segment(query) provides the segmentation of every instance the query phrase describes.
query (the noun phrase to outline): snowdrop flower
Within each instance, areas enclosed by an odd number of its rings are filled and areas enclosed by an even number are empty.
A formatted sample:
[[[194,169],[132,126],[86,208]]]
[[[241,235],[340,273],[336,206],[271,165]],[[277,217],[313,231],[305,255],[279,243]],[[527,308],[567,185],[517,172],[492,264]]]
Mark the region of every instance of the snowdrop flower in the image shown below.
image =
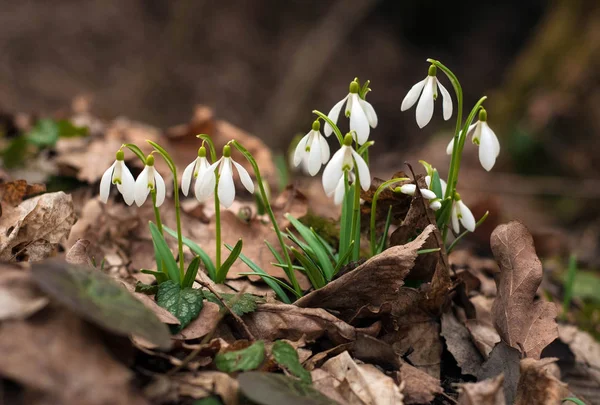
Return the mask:
[[[325,193],[329,196],[334,194],[334,201],[339,202],[343,199],[344,179],[344,172],[350,173],[356,164],[358,171],[358,176],[361,188],[365,191],[369,189],[371,180],[369,169],[362,157],[352,148],[352,134],[347,134],[344,139],[343,144],[340,149],[333,156],[325,168],[323,174],[322,181]],[[343,193],[341,199],[339,193]]]
[[[404,111],[410,108],[418,101],[416,109],[416,120],[419,127],[422,128],[428,124],[433,116],[434,106],[434,102],[437,98],[439,89],[442,95],[442,101],[443,117],[445,121],[451,118],[453,108],[451,96],[444,86],[438,80],[436,76],[437,70],[436,65],[431,65],[428,72],[428,76],[423,80],[414,85],[409,91],[402,102],[401,111]]]
[[[181,186],[183,194],[187,197],[192,181],[196,179],[194,191],[196,196],[198,197],[201,182],[198,179],[203,177],[204,174],[209,167],[210,166],[206,157],[206,148],[203,146],[201,146],[198,151],[198,157],[191,163],[186,167],[183,173]],[[214,190],[214,183],[212,188]]]
[[[414,196],[414,195],[416,191],[416,185],[414,184],[405,184],[398,188],[400,192],[407,195]],[[428,189],[420,189],[420,192],[425,199],[430,200],[437,198],[437,197],[434,192]]]
[[[160,207],[164,203],[166,191],[165,183],[162,177],[154,167],[154,155],[149,155],[146,159],[145,167],[138,177],[135,182],[135,201],[138,206],[141,206],[146,200],[151,190],[156,190],[156,207]]]
[[[471,125],[468,130],[467,135],[472,135],[472,142],[479,146],[479,159],[482,166],[485,170],[490,171],[494,166],[496,159],[500,152],[500,145],[497,137],[487,123],[487,113],[485,109],[481,108],[479,112],[479,119],[476,123]],[[450,142],[446,150],[447,154],[451,154],[454,143],[454,137]]]
[[[228,209],[233,203],[236,191],[233,179],[233,167],[234,165],[244,186],[250,193],[254,193],[254,184],[248,172],[243,166],[236,162],[231,157],[231,149],[229,145],[225,145],[223,149],[223,156],[207,168],[204,172],[202,176],[198,178],[197,183],[200,182],[196,187],[196,197],[200,200],[204,200],[210,196],[214,189],[216,183],[215,168],[219,167],[219,172],[217,191],[217,195],[221,204]]]
[[[298,166],[304,162],[304,167],[306,167],[309,174],[312,176],[316,175],[320,169],[322,165],[326,164],[330,156],[330,150],[327,142],[320,132],[320,124],[319,120],[315,120],[312,126],[312,130],[307,133],[299,142],[295,150],[293,161],[294,166]]]
[[[460,233],[459,220],[465,229],[471,232],[474,232],[476,227],[476,222],[472,213],[468,207],[464,204],[457,192],[456,198],[453,202],[451,216],[452,227],[455,234]]]
[[[364,144],[368,139],[371,128],[375,128],[378,123],[377,115],[371,104],[358,95],[360,88],[356,79],[350,83],[349,90],[349,94],[333,106],[327,117],[334,123],[337,123],[342,106],[346,103],[345,115],[350,117],[350,130],[356,132],[356,139],[359,145]],[[325,135],[329,137],[334,129],[329,124],[325,124]]]
[[[346,183],[343,175],[339,180],[334,191],[326,195],[329,197],[334,196],[334,205],[340,205],[343,201],[345,195],[346,189]],[[348,182],[352,184],[355,180],[355,175],[351,170],[348,174]]]
[[[110,192],[110,185],[115,184],[119,192],[122,194],[123,198],[127,205],[131,205],[134,201],[134,191],[135,181],[131,173],[124,163],[124,152],[120,149],[116,154],[116,161],[106,170],[101,179],[100,186],[100,199],[103,203],[107,203]]]

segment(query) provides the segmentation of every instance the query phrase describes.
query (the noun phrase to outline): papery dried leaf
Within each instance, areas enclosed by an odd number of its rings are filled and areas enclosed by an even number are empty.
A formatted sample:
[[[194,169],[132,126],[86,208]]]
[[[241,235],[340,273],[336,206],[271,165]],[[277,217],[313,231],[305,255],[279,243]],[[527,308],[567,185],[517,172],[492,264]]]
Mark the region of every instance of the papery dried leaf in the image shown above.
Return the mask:
[[[85,239],[78,239],[76,243],[70,248],[65,257],[65,260],[70,264],[86,266],[91,268],[94,267],[92,261],[87,252],[87,249],[90,244],[90,241]]]
[[[24,319],[39,311],[47,305],[49,300],[35,285],[31,279],[30,273],[22,269],[6,264],[0,264],[0,321],[11,319]]]
[[[388,370],[398,370],[400,367],[400,360],[398,355],[394,351],[393,347],[387,343],[374,337],[362,334],[358,334],[357,340],[353,342],[350,351],[353,357],[365,362],[377,365]]]
[[[216,371],[204,371],[197,373],[187,373],[173,376],[173,380],[177,383],[179,395],[183,397],[189,397],[195,399],[200,399],[209,397],[214,395],[218,395],[225,405],[238,405],[238,389],[239,385],[237,380],[224,373]]]
[[[480,381],[476,383],[467,383],[461,386],[461,391],[458,400],[458,405],[504,405],[506,404],[502,388],[504,377],[502,374],[494,378]]]
[[[560,405],[563,399],[568,395],[569,391],[566,384],[562,383],[558,378],[554,376],[551,370],[552,366],[556,367],[555,362],[556,358],[545,358],[541,360],[527,358],[521,360],[520,369],[521,374],[517,389],[514,405]]]
[[[18,180],[5,183],[0,183],[0,203],[5,204],[8,206],[16,206],[22,202],[25,199],[34,195],[42,193],[46,191],[46,186],[43,184],[27,184],[27,181],[23,180]]]
[[[176,325],[180,325],[180,321],[172,314],[164,308],[158,305],[154,299],[143,293],[136,292],[135,287],[128,283],[121,280],[121,283],[134,297],[140,301],[149,309],[154,312],[160,321],[167,324]]]
[[[465,326],[458,321],[452,312],[447,312],[442,315],[441,326],[441,334],[445,339],[448,350],[454,357],[463,374],[469,374],[475,376],[483,363],[483,358],[471,340],[469,332]]]
[[[526,357],[539,359],[542,350],[558,336],[556,320],[556,308],[554,304],[542,301],[535,301],[536,293],[542,279],[542,266],[536,254],[532,236],[524,225],[516,221],[497,227],[491,237],[491,248],[500,267],[501,271],[496,281],[498,294],[493,306],[492,311],[495,325],[502,339],[512,347],[521,350]]]
[[[434,399],[435,395],[443,392],[439,379],[435,378],[424,372],[414,367],[407,363],[403,363],[399,372],[398,373],[399,381],[404,385],[403,392],[405,399],[405,405],[430,403]]]
[[[402,222],[406,216],[411,204],[412,197],[402,193],[395,193],[392,188],[411,183],[411,179],[403,182],[396,183],[382,191],[379,195],[376,210],[376,227],[379,237],[383,232],[382,228],[386,221],[390,207],[391,207],[391,224],[398,224]],[[372,201],[375,193],[380,185],[386,181],[378,178],[374,178],[368,191],[361,191],[361,197],[364,202],[361,206],[361,224],[365,230],[369,227],[370,221]],[[408,177],[404,172],[400,171],[392,175],[390,179]]]
[[[186,340],[198,339],[205,336],[214,330],[222,318],[219,305],[214,303],[205,301],[203,307],[198,316],[198,317],[191,321],[183,330],[172,336],[173,339]]]
[[[492,378],[502,374],[504,375],[503,386],[503,391],[507,404],[513,404],[520,375],[519,367],[520,357],[520,351],[509,346],[505,342],[501,341],[494,348],[490,354],[489,358],[483,365],[477,376],[478,380],[482,380]]]

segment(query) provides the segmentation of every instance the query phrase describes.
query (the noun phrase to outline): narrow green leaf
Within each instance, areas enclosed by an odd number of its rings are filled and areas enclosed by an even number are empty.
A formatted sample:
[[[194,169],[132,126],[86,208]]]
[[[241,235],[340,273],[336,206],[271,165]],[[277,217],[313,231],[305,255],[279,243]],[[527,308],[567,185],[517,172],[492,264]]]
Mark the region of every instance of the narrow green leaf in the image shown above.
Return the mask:
[[[127,144],[122,145],[126,147],[139,158],[144,165],[146,161],[146,157],[143,152],[137,145],[129,143],[125,143]]]
[[[321,288],[326,285],[326,282],[321,271],[314,263],[310,258],[302,254],[301,252],[294,248],[290,248],[290,250],[294,256],[301,264],[304,268],[309,279],[309,280],[315,289]]]
[[[289,285],[283,281],[277,278],[266,273],[244,272],[240,272],[239,275],[247,275],[249,276],[254,275],[259,276],[264,279],[262,280],[266,282],[266,279],[274,281],[276,283],[289,291],[298,298],[302,297]]]
[[[239,294],[235,294],[221,293],[220,295],[224,302],[228,305],[232,312],[239,316],[256,311],[257,303],[264,303],[265,299],[262,297],[247,293]],[[215,303],[223,308],[221,301],[210,291],[203,291],[204,295],[207,301]]]
[[[441,199],[445,198],[442,192],[441,180],[440,179],[439,173],[436,168],[435,170],[434,168],[433,173],[431,180],[431,190],[436,194],[437,198]]]
[[[575,397],[570,397],[562,400],[563,403],[569,401],[574,403],[578,405],[586,405],[583,401]]]
[[[238,241],[231,251],[231,252],[227,259],[223,263],[217,274],[217,279],[214,281],[217,283],[223,283],[225,280],[228,272],[231,267],[242,251],[243,243],[242,239],[239,239]]]
[[[166,309],[174,315],[180,322],[179,331],[184,328],[194,319],[198,316],[203,306],[203,296],[201,290],[190,288],[183,288],[176,282],[171,279],[159,285],[156,297],[157,304]]]
[[[378,254],[384,251],[385,249],[386,244],[388,236],[389,228],[391,224],[392,211],[392,207],[390,204],[388,211],[385,224],[384,227],[384,232],[376,249],[376,254]]]
[[[311,384],[312,380],[310,372],[303,368],[299,360],[298,354],[294,348],[288,343],[284,341],[279,340],[274,342],[271,351],[271,353],[276,363],[281,367],[289,371],[293,375],[299,378],[299,379],[307,384]]]
[[[265,240],[264,242],[270,251],[277,262],[283,265],[287,265],[280,255],[269,241]]]
[[[288,214],[285,216],[296,229],[307,243],[316,256],[317,263],[323,274],[328,281],[333,277],[334,269],[326,249],[315,235],[312,230],[304,225],[292,216]]]
[[[342,265],[346,265],[350,256],[345,254],[348,251],[352,251],[350,246],[352,239],[351,231],[352,229],[352,222],[353,200],[354,189],[347,186],[347,175],[345,173],[346,191],[342,205],[342,211],[340,219],[340,237],[338,251],[338,257],[346,257],[345,262],[342,262]]]
[[[190,239],[186,237],[182,237],[183,244],[187,246],[191,251],[200,257],[206,269],[211,280],[216,280],[216,269],[210,257],[200,246]],[[177,233],[172,229],[163,225],[163,230],[172,237],[177,238]]]
[[[215,357],[215,364],[218,370],[229,373],[237,371],[247,371],[256,369],[263,363],[265,356],[265,347],[264,342],[259,340],[254,343],[245,349],[217,354]]]
[[[336,275],[345,264],[350,256],[352,252],[352,247],[354,243],[354,241],[353,240],[350,244],[349,249],[346,251],[344,256],[339,258],[334,270],[334,276]]]
[[[150,295],[154,295],[157,293],[158,289],[158,285],[153,285],[145,284],[139,281],[138,280],[135,286],[135,292],[144,293],[142,294]]]
[[[160,261],[164,265],[170,280],[180,283],[180,277],[179,268],[170,249],[157,227],[153,222],[149,222],[151,234],[155,249],[155,252],[157,256],[157,266]]]
[[[196,256],[190,263],[186,272],[184,278],[182,285],[182,287],[186,288],[187,287],[192,287],[199,269],[200,261],[200,256]]]
[[[153,275],[156,279],[157,283],[160,284],[168,280],[168,276],[165,273],[146,269],[143,269],[139,271],[141,272],[141,273]]]

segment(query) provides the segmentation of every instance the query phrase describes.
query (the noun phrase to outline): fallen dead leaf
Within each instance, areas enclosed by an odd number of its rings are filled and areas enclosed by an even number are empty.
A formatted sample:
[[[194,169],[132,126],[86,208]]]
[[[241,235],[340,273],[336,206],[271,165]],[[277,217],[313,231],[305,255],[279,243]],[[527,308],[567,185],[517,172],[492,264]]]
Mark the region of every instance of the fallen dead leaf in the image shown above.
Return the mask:
[[[491,237],[491,247],[495,257],[501,269],[499,276],[496,281],[498,294],[493,306],[492,311],[495,325],[501,337],[508,345],[519,350],[527,357],[539,359],[542,351],[545,347],[558,337],[558,333],[556,321],[556,308],[554,304],[542,301],[535,301],[536,293],[542,279],[542,266],[535,252],[532,236],[524,225],[516,221],[497,227]]]
[[[484,360],[482,355],[478,351],[471,339],[470,334],[466,327],[458,321],[455,315],[451,312],[447,312],[442,315],[441,324],[441,334],[445,339],[448,350],[454,357],[463,374],[468,374],[476,376]]]
[[[398,378],[403,385],[403,393],[405,397],[404,401],[406,405],[415,404],[421,404],[430,403],[436,397],[434,396],[443,392],[439,379],[435,378],[413,366],[407,363],[403,363],[399,372],[398,373]]]
[[[172,314],[164,308],[158,305],[154,299],[147,295],[142,293],[136,292],[134,286],[126,282],[121,280],[121,284],[137,299],[141,302],[149,309],[154,312],[160,321],[167,324],[176,325],[180,325],[180,321]]]
[[[487,379],[493,378],[499,375],[504,375],[503,386],[503,390],[507,405],[513,403],[515,397],[520,374],[519,368],[520,354],[518,350],[508,346],[505,342],[501,341],[493,349],[488,359],[483,365],[477,376],[479,381]]]
[[[182,330],[172,337],[175,339],[182,340],[188,340],[200,338],[206,335],[215,329],[221,319],[220,308],[218,304],[206,301],[205,301],[199,315]]]
[[[504,405],[506,404],[502,388],[504,377],[502,374],[494,378],[480,381],[476,383],[467,383],[461,386],[461,391],[458,400],[458,405]]]
[[[554,363],[556,358],[546,358],[539,360],[527,358],[521,360],[520,369],[521,376],[518,385],[514,405],[559,405],[569,392],[566,384],[562,383],[554,374],[551,367],[555,367],[555,373],[558,369]]]
[[[205,371],[194,373],[188,373],[172,376],[178,387],[178,391],[180,396],[196,399],[202,399],[214,395],[218,395],[225,405],[236,405],[239,403],[238,398],[238,384],[237,380],[222,372],[214,371]]]
[[[46,192],[46,186],[43,184],[29,184],[24,180],[17,180],[5,183],[0,183],[0,202],[1,204],[14,207],[21,203],[25,199],[34,195]]]
[[[65,257],[66,262],[70,264],[85,266],[92,268],[93,267],[93,263],[87,252],[87,249],[90,244],[89,240],[82,239],[78,239],[76,243],[70,248]]]
[[[487,298],[482,295],[474,296],[470,301],[475,306],[476,318],[474,319],[466,319],[465,324],[475,345],[486,360],[495,346],[501,339],[493,324],[491,309],[494,301],[490,298]]]
[[[49,303],[49,299],[41,293],[32,281],[29,272],[14,266],[6,264],[0,264],[0,321],[11,319],[24,319],[32,315],[42,309]]]

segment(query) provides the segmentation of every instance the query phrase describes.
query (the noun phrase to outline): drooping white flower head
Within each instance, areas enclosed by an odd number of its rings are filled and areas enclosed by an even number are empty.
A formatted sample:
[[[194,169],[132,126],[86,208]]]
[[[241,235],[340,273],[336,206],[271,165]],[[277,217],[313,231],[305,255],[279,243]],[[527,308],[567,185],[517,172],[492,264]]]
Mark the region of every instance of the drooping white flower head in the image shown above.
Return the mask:
[[[350,83],[349,90],[349,94],[333,106],[327,117],[336,125],[343,105],[346,102],[345,115],[350,117],[350,131],[355,131],[356,135],[356,140],[360,146],[368,140],[370,128],[376,128],[378,123],[378,119],[374,109],[371,104],[359,96],[360,87],[356,79]],[[333,131],[332,127],[326,123],[324,132],[326,136],[330,136]]]
[[[414,184],[405,184],[400,187],[400,192],[407,195],[414,196],[414,195],[416,191],[416,185]],[[423,197],[428,200],[432,200],[436,198],[438,198],[437,197],[434,192],[428,189],[420,189],[420,192]]]
[[[194,191],[197,198],[199,193],[200,183],[200,179],[208,169],[210,165],[206,157],[206,148],[203,146],[201,146],[198,151],[198,157],[191,163],[186,167],[183,173],[182,177],[181,188],[184,195],[187,196],[191,185],[192,181],[196,179]],[[212,188],[214,189],[214,184]]]
[[[476,222],[474,217],[472,213],[468,207],[464,203],[458,195],[453,202],[451,216],[452,227],[455,234],[459,234],[460,230],[459,221],[463,226],[466,229],[471,232],[474,232],[476,227]]]
[[[156,190],[156,207],[160,207],[163,203],[165,199],[166,191],[164,179],[162,177],[154,167],[154,155],[149,155],[146,159],[146,164],[143,170],[135,181],[135,199],[136,205],[141,206],[146,200],[151,190]]]
[[[370,186],[371,178],[369,169],[363,158],[352,148],[352,134],[347,134],[344,139],[343,144],[340,149],[333,156],[325,168],[323,174],[322,181],[325,193],[329,196],[334,195],[334,203],[339,204],[343,199],[343,193],[345,192],[344,175],[345,172],[349,173],[349,180],[351,177],[351,172],[356,164],[358,171],[358,178],[362,189],[366,191]]]
[[[434,102],[438,96],[438,87],[442,96],[442,102],[443,116],[444,120],[448,120],[452,115],[453,106],[451,96],[444,86],[439,82],[436,75],[437,69],[435,65],[431,65],[428,72],[428,76],[423,80],[415,84],[409,91],[403,100],[401,107],[401,112],[410,108],[418,101],[416,109],[416,122],[421,129],[428,124],[433,116],[434,106]]]
[[[312,130],[307,133],[299,142],[295,150],[293,161],[294,166],[299,166],[302,162],[311,176],[316,175],[320,169],[322,165],[326,164],[330,156],[330,151],[329,146],[326,140],[320,133],[320,124],[319,120],[315,120],[312,126]]]
[[[214,190],[216,180],[215,169],[219,168],[218,174],[219,174],[217,190],[217,194],[220,203],[223,207],[228,208],[232,205],[235,198],[236,191],[233,179],[233,167],[234,165],[244,186],[250,193],[254,193],[254,184],[248,172],[243,166],[236,162],[231,157],[231,146],[225,145],[223,149],[223,156],[207,168],[202,175],[198,177],[196,188],[196,197],[202,201],[209,197]]]
[[[500,152],[500,145],[496,135],[487,123],[487,113],[485,109],[481,108],[479,112],[479,120],[468,128],[467,136],[472,135],[472,142],[479,146],[479,159],[482,166],[485,170],[490,171],[493,167]],[[454,145],[454,139],[453,137],[448,146],[446,152],[448,155],[452,154],[452,150]]]
[[[124,152],[120,149],[116,154],[116,161],[106,170],[101,179],[100,186],[100,199],[103,203],[107,203],[110,192],[110,185],[115,184],[118,190],[122,195],[124,200],[127,205],[131,205],[134,201],[134,195],[135,181],[131,173],[124,163]]]

